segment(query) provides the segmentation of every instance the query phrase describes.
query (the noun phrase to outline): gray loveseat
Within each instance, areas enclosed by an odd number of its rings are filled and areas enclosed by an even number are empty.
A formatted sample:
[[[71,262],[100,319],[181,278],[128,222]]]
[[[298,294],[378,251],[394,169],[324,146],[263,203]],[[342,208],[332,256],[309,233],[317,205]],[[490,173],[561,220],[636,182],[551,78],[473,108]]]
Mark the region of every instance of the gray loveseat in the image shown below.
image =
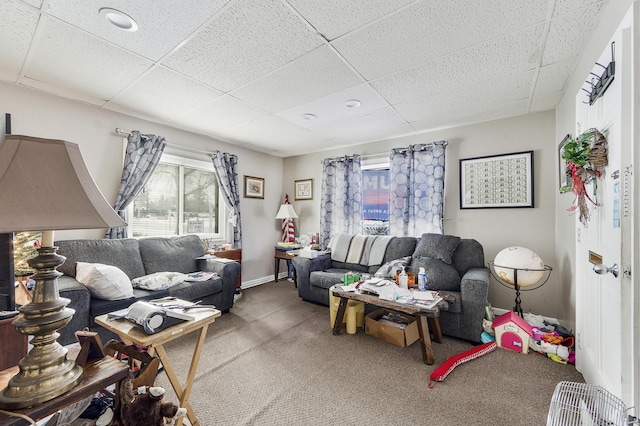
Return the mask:
[[[188,301],[202,300],[202,304],[212,304],[224,313],[233,306],[236,279],[240,271],[240,265],[236,262],[218,262],[213,259],[197,259],[205,254],[205,249],[199,237],[191,235],[170,238],[156,237],[137,239],[93,239],[57,241],[58,254],[66,257],[65,263],[57,269],[65,275],[58,278],[60,296],[72,300],[67,307],[75,309],[75,313],[70,323],[60,330],[60,343],[67,344],[75,342],[74,332],[88,327],[92,331],[98,332],[103,342],[115,337],[112,333],[94,323],[93,318],[103,314],[128,307],[137,300],[146,300],[169,296],[174,296]],[[134,297],[116,300],[106,300],[93,297],[87,288],[76,280],[76,262],[96,263],[117,266],[131,279],[160,272],[178,272],[186,274],[201,271],[215,272],[218,276],[203,282],[183,282],[164,290],[146,290],[137,288],[133,290]]]
[[[382,261],[371,264],[371,242],[359,235],[359,240],[343,236],[332,239],[331,253],[320,255],[314,259],[295,257],[292,261],[296,271],[299,296],[305,300],[329,306],[328,289],[333,285],[341,281],[345,273],[349,271],[374,275],[380,270],[389,272],[389,278],[394,275],[398,265],[407,265],[407,271],[417,274],[420,266],[424,267],[430,280],[429,287],[433,290],[445,291],[454,297],[455,301],[449,304],[449,309],[440,311],[440,323],[443,334],[479,343],[482,330],[482,320],[484,316],[488,293],[490,273],[484,262],[484,254],[482,245],[474,239],[461,239],[455,236],[435,234],[425,234],[420,238],[406,237],[387,238],[388,240]],[[353,243],[360,246],[355,255],[350,257]],[[345,252],[351,262],[341,261]],[[361,254],[359,260],[353,262],[359,251]],[[337,247],[334,241],[339,241]]]

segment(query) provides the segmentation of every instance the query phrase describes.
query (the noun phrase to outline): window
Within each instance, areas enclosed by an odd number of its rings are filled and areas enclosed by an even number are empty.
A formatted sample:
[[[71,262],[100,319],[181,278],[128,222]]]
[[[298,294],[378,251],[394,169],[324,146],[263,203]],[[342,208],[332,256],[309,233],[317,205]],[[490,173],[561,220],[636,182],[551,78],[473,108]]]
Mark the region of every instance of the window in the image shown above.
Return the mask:
[[[387,161],[386,163],[366,164],[362,166],[363,195],[364,199],[363,206],[362,234],[367,235],[388,235],[389,231],[389,165]]]
[[[164,154],[158,166],[145,186],[128,208],[129,228],[129,237],[166,236],[188,234],[197,234],[204,238],[225,239],[225,204],[221,201],[216,177],[211,162]]]

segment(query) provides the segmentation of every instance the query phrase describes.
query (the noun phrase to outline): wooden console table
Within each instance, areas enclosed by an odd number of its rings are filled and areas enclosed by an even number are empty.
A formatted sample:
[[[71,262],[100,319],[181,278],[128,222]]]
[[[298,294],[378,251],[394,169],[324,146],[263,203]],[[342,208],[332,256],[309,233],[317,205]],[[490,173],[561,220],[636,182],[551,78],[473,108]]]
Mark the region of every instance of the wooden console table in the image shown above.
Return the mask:
[[[10,412],[25,415],[36,421],[55,413],[63,408],[80,401],[90,396],[114,383],[118,383],[128,377],[129,369],[127,365],[111,357],[107,357],[100,359],[95,359],[88,362],[83,367],[82,380],[78,385],[66,393],[51,400],[30,408],[14,410]],[[25,420],[18,417],[10,416],[0,412],[0,425],[7,426],[21,426],[30,424]],[[13,374],[9,373],[5,375],[7,380],[19,371],[17,366],[11,369]],[[0,386],[3,389],[6,383]]]
[[[442,334],[438,317],[440,306],[445,310],[448,305],[448,301],[453,301],[453,297],[447,294],[439,293],[443,300],[438,305],[431,308],[421,307],[417,305],[404,304],[393,301],[382,300],[376,295],[354,292],[348,292],[334,289],[333,295],[340,298],[340,302],[334,323],[333,334],[338,335],[341,331],[348,300],[353,300],[413,315],[417,317],[420,340],[424,364],[432,365],[435,361],[430,334],[429,326],[431,326],[435,342],[442,343]]]
[[[192,426],[197,426],[199,423],[192,407],[188,401],[198,365],[209,324],[213,323],[222,313],[218,310],[199,310],[195,309],[188,312],[189,315],[193,315],[196,319],[182,322],[151,335],[145,333],[142,328],[124,319],[110,321],[107,314],[96,317],[95,322],[118,335],[125,344],[134,344],[148,347],[147,351],[150,355],[157,354],[164,368],[172,386],[179,400],[178,405],[187,409],[187,415]],[[163,344],[193,332],[198,332],[198,337],[185,383],[183,388],[165,350]],[[178,418],[176,422],[178,426],[182,425],[182,418]]]

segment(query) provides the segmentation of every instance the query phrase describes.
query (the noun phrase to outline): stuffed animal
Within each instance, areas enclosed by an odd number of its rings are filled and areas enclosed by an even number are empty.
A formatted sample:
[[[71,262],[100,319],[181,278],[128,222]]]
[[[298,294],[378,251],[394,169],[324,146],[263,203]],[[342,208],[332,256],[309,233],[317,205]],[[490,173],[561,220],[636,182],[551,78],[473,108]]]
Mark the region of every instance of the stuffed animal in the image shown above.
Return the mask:
[[[163,398],[165,391],[163,387],[154,387],[142,386],[137,389],[133,389],[132,379],[125,379],[121,385],[120,396],[119,421],[121,426],[137,426],[141,425],[150,426],[165,426],[166,424],[172,424],[175,419],[186,414],[186,408],[179,408],[176,404],[163,402]],[[169,423],[166,422],[166,418],[172,419]]]

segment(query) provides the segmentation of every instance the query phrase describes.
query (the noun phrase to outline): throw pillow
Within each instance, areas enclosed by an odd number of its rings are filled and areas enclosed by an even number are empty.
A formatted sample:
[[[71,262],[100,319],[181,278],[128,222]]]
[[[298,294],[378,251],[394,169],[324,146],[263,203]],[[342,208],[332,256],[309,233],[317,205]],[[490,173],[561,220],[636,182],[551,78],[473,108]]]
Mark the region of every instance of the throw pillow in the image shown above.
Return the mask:
[[[420,241],[413,254],[413,259],[424,257],[442,260],[444,262],[448,264],[452,263],[453,254],[460,241],[460,237],[449,235],[426,233],[422,235],[422,236]]]
[[[132,284],[128,276],[121,270],[115,266],[96,263],[77,262],[76,271],[76,279],[88,288],[92,296],[100,299],[111,300],[119,300],[134,297]]]
[[[176,272],[159,272],[132,279],[132,285],[137,288],[141,288],[147,290],[164,290],[172,287],[185,281],[189,277],[185,274]]]
[[[384,264],[379,268],[375,274],[375,276],[380,276],[386,278],[390,278],[394,280],[398,271],[401,271],[402,267],[406,267],[411,259],[411,256],[396,259],[388,262]]]
[[[424,268],[426,273],[428,282],[427,285],[429,290],[456,291],[460,291],[460,287],[461,277],[455,268],[451,265],[445,263],[441,260],[423,257],[418,259],[414,259],[411,264],[412,270],[417,274],[420,267]]]

